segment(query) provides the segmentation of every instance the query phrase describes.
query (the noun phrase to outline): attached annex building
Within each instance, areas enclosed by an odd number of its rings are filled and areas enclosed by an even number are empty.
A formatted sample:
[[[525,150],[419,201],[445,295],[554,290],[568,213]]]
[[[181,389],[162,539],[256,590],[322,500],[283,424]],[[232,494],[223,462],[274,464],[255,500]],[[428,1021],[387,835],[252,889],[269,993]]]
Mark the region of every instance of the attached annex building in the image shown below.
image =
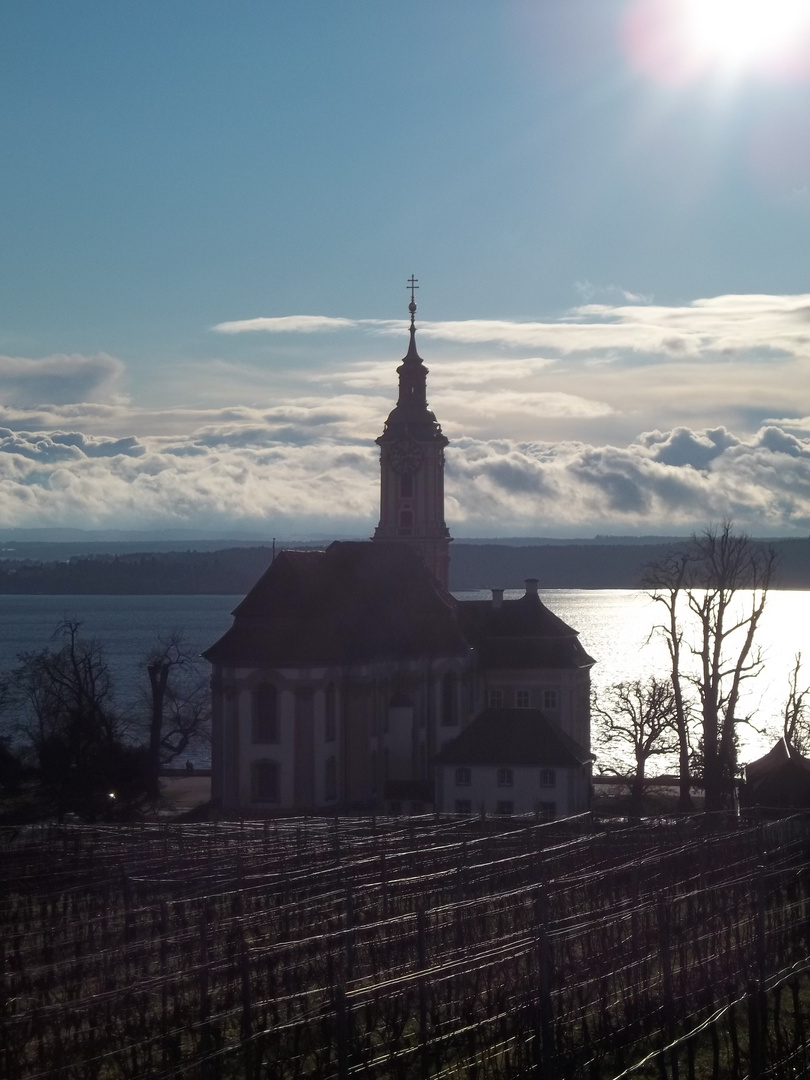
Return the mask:
[[[527,581],[525,595],[513,600],[497,589],[487,600],[456,600],[448,591],[450,536],[444,518],[444,450],[448,442],[426,400],[426,368],[416,349],[413,292],[409,349],[399,368],[399,396],[380,437],[381,517],[371,542],[332,543],[325,552],[282,551],[234,612],[233,626],[204,654],[212,665],[212,797],[226,812],[248,813],[371,810],[383,812],[542,813],[554,817],[585,811],[590,801],[590,669],[593,664],[573,629],[542,605],[535,580]]]

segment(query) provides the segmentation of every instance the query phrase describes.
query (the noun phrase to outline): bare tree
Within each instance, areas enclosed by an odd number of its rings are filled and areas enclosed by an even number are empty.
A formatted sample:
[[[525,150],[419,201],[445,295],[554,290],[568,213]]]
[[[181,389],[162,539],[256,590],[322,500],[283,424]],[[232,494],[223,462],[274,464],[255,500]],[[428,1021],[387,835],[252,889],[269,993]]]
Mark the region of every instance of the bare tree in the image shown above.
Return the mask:
[[[90,816],[96,816],[110,790],[123,793],[126,804],[136,795],[142,777],[141,758],[137,749],[124,744],[122,723],[115,710],[112,680],[102,647],[96,641],[80,638],[80,621],[68,619],[57,628],[53,638],[64,641],[61,646],[19,655],[19,665],[10,673],[8,683],[20,733],[32,747],[38,761],[42,787],[55,798],[58,811],[74,809]]]
[[[615,684],[607,690],[603,700],[594,695],[592,707],[593,713],[603,721],[596,742],[599,760],[619,775],[627,775],[627,762],[632,758],[633,766],[629,782],[630,794],[636,813],[640,812],[645,788],[647,764],[653,757],[674,754],[678,748],[678,736],[675,718],[675,695],[671,681],[651,677],[645,681],[640,679]]]
[[[738,725],[750,717],[737,715],[744,682],[757,676],[762,668],[762,655],[754,641],[776,567],[775,550],[753,542],[747,535],[735,532],[730,521],[694,536],[683,552],[649,569],[647,579],[653,598],[663,603],[669,618],[656,628],[667,642],[672,662],[672,682],[685,701],[690,688],[696,694],[700,711],[706,809],[719,810],[731,802],[736,777]],[[686,666],[683,653],[684,642],[694,663]]]
[[[653,633],[658,632],[664,637],[670,660],[670,679],[673,697],[674,723],[678,741],[679,785],[678,809],[683,813],[693,809],[694,805],[691,793],[691,774],[690,765],[691,751],[689,733],[689,707],[685,701],[680,677],[683,636],[679,621],[679,605],[689,559],[685,553],[675,553],[659,564],[649,567],[645,582],[650,589],[653,599],[662,605],[665,611],[665,621],[654,628]]]
[[[785,740],[791,748],[802,754],[807,754],[810,749],[810,684],[799,689],[799,682],[802,666],[801,652],[797,652],[794,661],[794,665],[789,678],[789,693],[784,706],[783,715],[783,732]]]
[[[145,663],[149,681],[149,711],[148,756],[151,789],[154,795],[158,789],[160,768],[186,752],[196,741],[204,741],[209,737],[210,699],[207,675],[199,658],[184,639],[181,631],[175,630],[167,637],[161,637],[155,650],[147,656]]]

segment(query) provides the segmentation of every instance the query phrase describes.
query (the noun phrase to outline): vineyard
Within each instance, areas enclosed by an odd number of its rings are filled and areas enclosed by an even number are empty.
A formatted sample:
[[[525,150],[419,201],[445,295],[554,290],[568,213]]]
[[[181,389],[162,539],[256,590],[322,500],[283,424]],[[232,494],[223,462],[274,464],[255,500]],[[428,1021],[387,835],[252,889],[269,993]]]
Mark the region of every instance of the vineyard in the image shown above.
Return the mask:
[[[7,1080],[60,1077],[72,1080],[374,1078],[458,1077],[473,1080],[534,1076],[547,1080],[629,1078],[784,1078],[810,1075],[810,826],[805,818],[723,826],[703,818],[596,829],[587,818],[545,824],[525,819],[481,820],[428,818],[283,819],[267,822],[126,826],[48,826],[0,831],[0,1075]]]

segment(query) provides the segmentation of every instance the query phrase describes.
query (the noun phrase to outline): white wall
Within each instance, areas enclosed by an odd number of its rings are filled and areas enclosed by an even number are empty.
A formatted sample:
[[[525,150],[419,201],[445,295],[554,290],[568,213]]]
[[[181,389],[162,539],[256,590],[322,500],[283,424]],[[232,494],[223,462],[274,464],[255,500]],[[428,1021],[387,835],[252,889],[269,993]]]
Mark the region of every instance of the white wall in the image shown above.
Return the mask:
[[[555,803],[558,818],[572,815],[588,808],[580,804],[577,769],[555,768],[555,786],[541,786],[541,768],[536,766],[520,766],[512,768],[512,787],[498,785],[498,766],[469,766],[470,786],[457,785],[456,770],[465,766],[441,765],[440,793],[441,813],[455,813],[457,800],[470,800],[472,813],[495,813],[499,801],[512,801],[514,814],[535,813],[540,803]]]

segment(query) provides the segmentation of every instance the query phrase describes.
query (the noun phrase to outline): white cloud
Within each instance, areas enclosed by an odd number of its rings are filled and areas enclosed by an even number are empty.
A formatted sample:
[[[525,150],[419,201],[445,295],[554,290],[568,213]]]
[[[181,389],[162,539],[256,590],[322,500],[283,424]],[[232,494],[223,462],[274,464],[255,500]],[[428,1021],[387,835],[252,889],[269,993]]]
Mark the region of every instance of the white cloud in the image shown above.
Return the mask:
[[[614,286],[607,287],[632,302],[614,306],[607,303],[584,303],[553,322],[525,322],[479,319],[418,323],[420,338],[472,346],[492,345],[520,349],[555,349],[563,354],[623,349],[641,353],[678,354],[699,357],[706,352],[782,351],[805,356],[810,355],[810,295],[784,296],[753,295],[716,297],[696,300],[683,306],[667,307],[646,302],[647,298]],[[289,315],[266,319],[252,319],[215,325],[217,332],[233,334],[257,329],[272,333],[310,333],[339,328],[366,328],[378,333],[401,333],[407,324],[397,320],[337,319],[327,315]],[[596,291],[597,287],[583,282],[581,292]]]
[[[304,315],[264,317],[218,323],[212,329],[216,332],[224,334],[235,334],[259,331],[273,333],[311,333],[356,327],[359,322],[350,319],[337,317]]]
[[[462,417],[477,428],[480,422],[476,417],[485,403],[486,425],[492,420],[524,415],[538,420],[550,418],[583,419],[608,416],[614,412],[613,407],[607,403],[568,393],[521,390],[517,388],[487,392],[483,399],[480,391],[456,390],[452,392],[452,408],[455,415],[454,426],[458,426]],[[505,426],[510,427],[508,419]],[[450,398],[448,394],[447,399],[449,405]]]

